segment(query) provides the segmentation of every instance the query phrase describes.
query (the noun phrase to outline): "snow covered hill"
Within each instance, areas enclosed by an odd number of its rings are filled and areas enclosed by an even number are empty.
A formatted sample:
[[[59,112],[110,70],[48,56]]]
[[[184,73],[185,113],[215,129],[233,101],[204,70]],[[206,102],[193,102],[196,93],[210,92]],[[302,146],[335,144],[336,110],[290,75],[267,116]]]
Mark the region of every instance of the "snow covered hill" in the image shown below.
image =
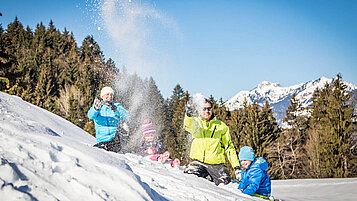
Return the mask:
[[[301,101],[303,107],[307,107],[312,103],[311,99],[314,92],[316,88],[321,88],[327,83],[332,83],[333,79],[331,79],[324,77],[319,78],[319,79],[291,86],[285,87],[282,86],[277,83],[272,83],[264,81],[255,88],[249,91],[242,91],[238,93],[227,101],[225,105],[230,111],[243,107],[244,100],[246,99],[249,104],[255,102],[262,107],[267,100],[274,113],[279,125],[282,125],[282,121],[285,116],[285,111],[289,105],[291,97],[295,93],[297,98]],[[350,83],[344,82],[347,86],[347,91],[351,92],[357,90],[357,86]]]
[[[183,173],[183,167],[173,168],[130,153],[124,154],[111,153],[92,147],[95,142],[93,137],[76,126],[60,117],[26,102],[17,97],[0,92],[0,197],[0,201],[23,200],[126,200],[134,201],[139,200],[213,200],[261,200],[243,194],[238,191],[236,183],[216,186],[207,180]],[[295,180],[273,181],[272,190],[275,197],[285,200],[354,200],[357,196],[357,178],[345,179]]]

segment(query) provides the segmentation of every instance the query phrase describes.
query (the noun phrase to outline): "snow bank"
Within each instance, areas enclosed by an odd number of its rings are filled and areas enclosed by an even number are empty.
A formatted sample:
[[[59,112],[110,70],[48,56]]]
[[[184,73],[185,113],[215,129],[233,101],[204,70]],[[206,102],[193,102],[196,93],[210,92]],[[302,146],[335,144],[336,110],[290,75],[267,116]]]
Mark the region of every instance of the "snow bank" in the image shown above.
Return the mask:
[[[151,200],[152,194],[146,191],[139,179],[125,162],[123,157],[119,154],[109,153],[96,149],[90,146],[96,142],[93,137],[79,128],[54,114],[25,102],[17,97],[0,93],[0,109],[1,115],[0,120],[1,124],[0,131],[0,155],[2,159],[0,169],[0,183],[1,187],[0,196],[3,200],[115,200],[123,199],[128,200]]]
[[[0,200],[115,200],[211,200],[262,200],[242,194],[237,189],[237,183],[216,186],[205,179],[183,173],[183,167],[172,168],[168,165],[150,161],[134,154],[116,154],[92,147],[96,140],[90,135],[71,123],[54,114],[25,102],[19,98],[0,92],[0,155],[1,159],[0,170]],[[322,179],[320,180],[297,180],[273,181],[273,195],[278,198],[286,200],[356,200],[357,179]]]

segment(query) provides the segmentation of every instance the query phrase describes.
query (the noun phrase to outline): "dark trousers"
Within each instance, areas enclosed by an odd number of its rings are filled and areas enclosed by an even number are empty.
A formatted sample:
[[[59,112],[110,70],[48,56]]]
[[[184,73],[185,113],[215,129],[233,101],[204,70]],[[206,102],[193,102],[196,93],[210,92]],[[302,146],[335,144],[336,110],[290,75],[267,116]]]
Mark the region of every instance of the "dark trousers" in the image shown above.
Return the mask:
[[[187,165],[184,171],[184,173],[198,175],[196,176],[202,177],[214,182],[217,186],[221,183],[227,184],[231,182],[231,178],[227,169],[225,165],[223,164],[208,164],[197,161],[193,161]]]
[[[124,121],[120,121],[118,125],[116,133],[114,137],[111,141],[98,143],[93,146],[104,149],[108,151],[116,152],[116,153],[120,151],[128,152],[129,148],[126,146],[124,145],[127,145],[129,141],[129,133],[126,129],[125,131],[123,124],[124,124]]]
[[[111,141],[98,143],[93,146],[96,147],[101,148],[107,151],[109,151],[116,152],[116,153],[120,151],[121,149],[120,137],[118,133],[116,133],[114,137]]]

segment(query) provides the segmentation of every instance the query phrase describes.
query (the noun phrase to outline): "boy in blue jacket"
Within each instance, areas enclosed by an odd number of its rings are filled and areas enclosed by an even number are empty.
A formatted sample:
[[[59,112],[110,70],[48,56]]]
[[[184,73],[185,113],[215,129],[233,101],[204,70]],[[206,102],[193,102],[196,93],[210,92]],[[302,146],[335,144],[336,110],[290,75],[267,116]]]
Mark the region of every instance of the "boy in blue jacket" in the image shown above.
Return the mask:
[[[119,152],[121,148],[120,143],[120,137],[118,132],[117,134],[117,129],[120,122],[124,120],[128,119],[129,113],[124,109],[120,103],[113,103],[114,93],[113,89],[110,87],[104,87],[101,91],[101,95],[102,101],[96,98],[93,105],[89,110],[87,114],[88,118],[94,120],[96,132],[96,136],[97,142],[96,147],[102,148],[108,151]]]
[[[240,190],[245,194],[246,194],[267,199],[270,197],[271,191],[271,181],[267,173],[268,165],[267,161],[263,158],[259,157],[255,158],[254,153],[252,147],[245,146],[240,149],[239,158],[242,170],[241,175],[241,179],[238,188]]]

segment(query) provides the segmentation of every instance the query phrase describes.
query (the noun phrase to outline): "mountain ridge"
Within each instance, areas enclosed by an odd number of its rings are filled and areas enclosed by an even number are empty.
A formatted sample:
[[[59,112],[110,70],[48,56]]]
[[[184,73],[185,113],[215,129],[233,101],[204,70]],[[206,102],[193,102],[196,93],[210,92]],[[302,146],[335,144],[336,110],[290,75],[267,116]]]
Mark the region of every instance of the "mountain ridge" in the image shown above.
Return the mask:
[[[258,86],[249,91],[241,91],[239,92],[223,104],[231,111],[237,109],[242,108],[245,100],[246,100],[248,104],[256,103],[263,108],[265,102],[268,101],[273,111],[279,125],[283,127],[282,121],[285,116],[285,111],[290,104],[290,100],[293,94],[296,93],[296,98],[300,100],[303,107],[306,108],[312,103],[311,99],[314,91],[318,88],[322,88],[326,83],[332,83],[335,78],[329,78],[322,76],[320,78],[303,83],[285,87],[280,85],[279,83],[274,83],[266,81],[262,81]],[[343,81],[347,86],[347,91],[352,92],[357,90],[357,85],[344,81]]]

